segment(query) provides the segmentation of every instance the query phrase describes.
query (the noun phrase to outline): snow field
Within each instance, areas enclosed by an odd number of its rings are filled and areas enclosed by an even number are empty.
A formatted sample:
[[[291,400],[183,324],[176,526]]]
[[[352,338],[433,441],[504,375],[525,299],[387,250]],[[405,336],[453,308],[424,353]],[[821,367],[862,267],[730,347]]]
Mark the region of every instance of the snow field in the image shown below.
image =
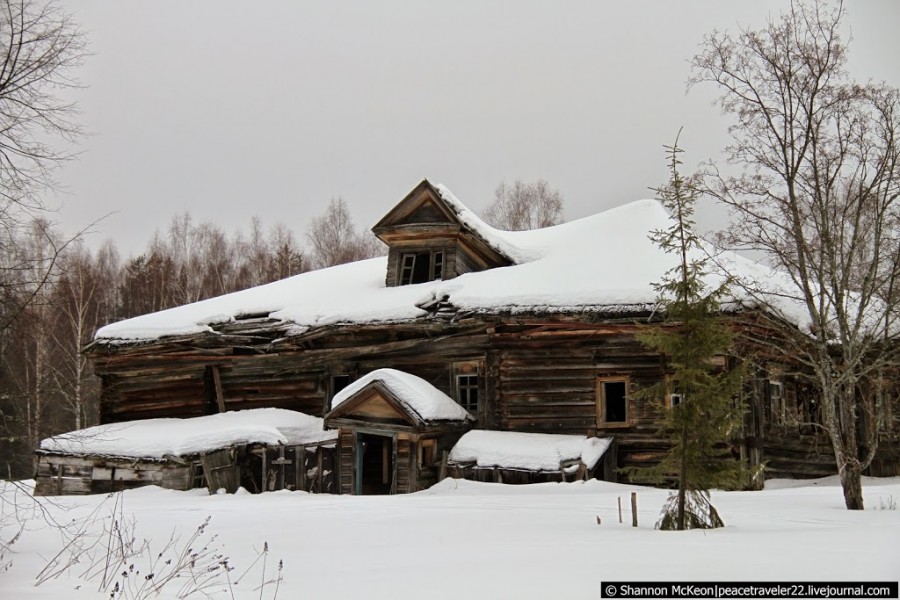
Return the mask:
[[[179,492],[152,487],[125,492],[122,497],[126,518],[134,518],[138,539],[148,538],[155,549],[166,540],[174,528],[187,535],[210,515],[210,529],[237,571],[243,571],[256,557],[264,541],[270,546],[269,569],[281,558],[285,566],[278,598],[597,598],[603,580],[665,581],[780,580],[784,581],[897,580],[900,576],[900,510],[880,510],[878,505],[900,500],[900,478],[865,480],[866,512],[846,512],[836,477],[808,482],[775,482],[762,492],[714,492],[713,499],[728,527],[715,531],[661,532],[652,529],[667,491],[602,482],[514,486],[447,480],[429,490],[407,496],[336,496],[286,492],[207,496],[203,491]],[[93,584],[77,580],[73,571],[34,588],[34,576],[61,547],[60,532],[33,514],[14,549],[12,567],[0,575],[0,598],[105,598]],[[96,496],[55,498],[46,507],[50,516],[64,523],[95,512],[107,519],[115,498]],[[638,492],[640,528],[630,527],[629,492]],[[259,593],[242,582],[234,598],[259,598]],[[618,524],[616,505],[621,496],[625,523]],[[21,512],[31,500],[20,494],[16,500]],[[248,578],[260,581],[258,565]],[[158,597],[174,598],[174,587]],[[7,487],[5,511],[10,505],[10,491]],[[273,588],[266,588],[264,597],[271,598]],[[226,590],[214,597],[231,598]]]

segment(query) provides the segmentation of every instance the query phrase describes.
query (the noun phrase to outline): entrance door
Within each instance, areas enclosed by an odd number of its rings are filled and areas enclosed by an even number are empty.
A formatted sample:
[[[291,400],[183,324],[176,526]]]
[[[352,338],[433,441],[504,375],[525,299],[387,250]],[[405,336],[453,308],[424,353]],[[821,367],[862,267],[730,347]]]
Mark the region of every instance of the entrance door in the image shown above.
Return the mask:
[[[357,439],[356,474],[357,494],[367,495],[378,494],[387,494],[391,492],[393,473],[393,436],[357,433]]]

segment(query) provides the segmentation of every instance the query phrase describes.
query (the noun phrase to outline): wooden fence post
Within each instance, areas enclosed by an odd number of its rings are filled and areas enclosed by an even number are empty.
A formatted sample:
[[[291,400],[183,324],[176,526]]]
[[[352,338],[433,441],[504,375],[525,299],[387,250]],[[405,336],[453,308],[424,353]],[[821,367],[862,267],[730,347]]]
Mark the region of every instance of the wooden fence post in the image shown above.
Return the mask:
[[[636,492],[632,492],[631,495],[632,522],[632,527],[638,527],[637,501],[637,496]]]

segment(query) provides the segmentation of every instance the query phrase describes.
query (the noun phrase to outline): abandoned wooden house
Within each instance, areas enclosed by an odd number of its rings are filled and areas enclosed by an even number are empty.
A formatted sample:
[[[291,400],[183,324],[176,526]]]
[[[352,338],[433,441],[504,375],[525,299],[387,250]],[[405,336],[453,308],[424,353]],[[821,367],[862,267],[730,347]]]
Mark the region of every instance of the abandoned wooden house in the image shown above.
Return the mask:
[[[100,330],[86,351],[102,381],[101,420],[106,423],[163,417],[191,417],[262,407],[287,409],[321,417],[337,431],[336,490],[341,493],[404,493],[422,489],[446,474],[493,480],[524,481],[581,476],[615,478],[617,467],[653,463],[666,448],[658,433],[661,407],[635,393],[667,376],[666,359],[640,343],[635,335],[657,316],[655,283],[672,262],[647,236],[670,225],[666,212],[656,201],[640,201],[556,227],[526,232],[503,232],[489,227],[444,188],[423,180],[372,228],[388,248],[387,256],[301,274],[283,281],[112,324]],[[819,417],[813,391],[791,376],[793,366],[760,360],[744,386],[744,429],[735,437],[734,448],[753,465],[766,465],[766,476],[823,476],[836,471],[829,444],[813,424]],[[885,442],[871,475],[900,474],[896,397],[864,426],[882,428]],[[726,315],[736,326],[775,331],[792,323],[792,306],[782,303],[779,316],[737,303]],[[530,438],[488,435],[468,454],[453,449],[467,430],[536,434]],[[523,438],[558,453],[550,465],[543,458],[523,463],[509,448],[522,447]],[[775,281],[777,276],[735,255],[734,264]],[[744,349],[736,348],[733,355],[720,357],[722,369],[741,359]]]

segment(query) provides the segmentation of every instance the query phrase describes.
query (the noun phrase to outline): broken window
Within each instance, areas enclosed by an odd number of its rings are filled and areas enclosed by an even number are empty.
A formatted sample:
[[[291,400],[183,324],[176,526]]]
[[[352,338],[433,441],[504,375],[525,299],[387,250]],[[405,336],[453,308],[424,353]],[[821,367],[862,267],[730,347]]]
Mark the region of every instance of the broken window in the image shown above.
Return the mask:
[[[608,424],[623,423],[627,423],[628,414],[627,405],[627,384],[628,382],[626,378],[605,378],[598,381],[598,409],[600,421]]]
[[[460,405],[469,412],[474,414],[478,411],[479,403],[479,386],[478,375],[457,375],[457,399]]]
[[[399,284],[404,285],[422,283],[443,278],[443,273],[444,255],[443,251],[426,251],[428,252],[408,253],[401,254],[400,265],[400,275]]]

